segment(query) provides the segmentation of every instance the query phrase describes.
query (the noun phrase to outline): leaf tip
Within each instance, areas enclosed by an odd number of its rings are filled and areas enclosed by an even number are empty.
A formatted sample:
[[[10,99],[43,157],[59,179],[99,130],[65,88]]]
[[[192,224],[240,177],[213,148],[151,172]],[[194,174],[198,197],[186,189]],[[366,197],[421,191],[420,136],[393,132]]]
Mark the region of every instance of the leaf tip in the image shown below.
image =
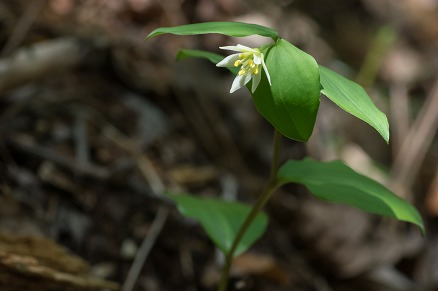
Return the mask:
[[[384,126],[384,130],[378,130],[381,135],[384,139],[387,144],[389,144],[390,138],[390,132],[388,120],[385,114],[382,113],[384,117],[385,124]]]
[[[422,223],[418,225],[418,227],[420,230],[422,236],[424,237],[426,235],[426,231],[425,227]]]
[[[383,139],[385,140],[386,144],[389,144],[390,138],[389,129],[387,132],[383,133],[382,134]]]
[[[158,28],[154,30],[148,34],[145,38],[145,40],[147,40],[157,35],[161,34],[163,34],[159,32],[159,28]]]

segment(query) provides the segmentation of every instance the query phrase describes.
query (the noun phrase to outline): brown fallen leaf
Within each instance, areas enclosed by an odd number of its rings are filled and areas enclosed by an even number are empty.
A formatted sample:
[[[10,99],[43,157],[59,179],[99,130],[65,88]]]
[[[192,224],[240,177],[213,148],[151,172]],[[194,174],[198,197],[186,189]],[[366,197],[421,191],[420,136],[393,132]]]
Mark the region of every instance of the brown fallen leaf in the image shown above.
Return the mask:
[[[190,165],[183,165],[185,166],[178,167],[170,170],[169,174],[172,180],[182,185],[188,185],[192,186],[201,185],[211,181],[218,178],[219,174],[216,168],[210,166],[198,167]]]
[[[282,267],[272,256],[255,253],[246,253],[240,256],[239,256],[234,259],[232,268],[230,273],[236,276],[255,275],[261,276],[279,283],[283,285],[287,285],[291,283],[290,281],[291,279],[287,272]]]
[[[1,290],[32,290],[36,291],[65,290],[120,290],[119,284],[98,278],[89,275],[90,267],[85,261],[69,252],[64,248],[45,238],[32,236],[18,236],[5,233],[0,233],[0,284]]]

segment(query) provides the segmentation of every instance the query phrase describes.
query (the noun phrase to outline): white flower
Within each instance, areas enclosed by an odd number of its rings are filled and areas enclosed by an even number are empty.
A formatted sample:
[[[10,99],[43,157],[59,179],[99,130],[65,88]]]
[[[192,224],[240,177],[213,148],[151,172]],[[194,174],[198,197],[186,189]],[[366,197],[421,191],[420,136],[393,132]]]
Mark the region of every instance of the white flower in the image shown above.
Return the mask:
[[[270,76],[264,61],[264,56],[258,48],[253,49],[239,44],[236,46],[230,46],[220,47],[220,49],[228,50],[238,52],[238,53],[230,55],[226,57],[220,62],[215,66],[222,67],[240,67],[239,71],[231,86],[230,93],[232,93],[244,86],[252,79],[252,86],[251,91],[253,94],[261,80],[261,72],[260,65],[262,66],[270,85],[271,83]]]

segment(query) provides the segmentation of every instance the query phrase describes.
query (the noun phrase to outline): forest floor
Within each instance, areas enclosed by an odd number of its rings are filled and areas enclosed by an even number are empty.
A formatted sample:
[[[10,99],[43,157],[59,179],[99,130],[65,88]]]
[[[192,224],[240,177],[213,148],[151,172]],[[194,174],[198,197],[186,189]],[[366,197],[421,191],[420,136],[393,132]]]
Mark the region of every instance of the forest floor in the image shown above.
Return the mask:
[[[162,36],[145,41],[145,36],[157,27],[209,21],[242,21],[277,28],[282,36],[314,56],[318,62],[337,70],[364,85],[376,104],[390,117],[391,142],[388,146],[371,128],[340,110],[322,96],[320,110],[312,139],[306,144],[284,139],[281,160],[300,159],[307,155],[319,160],[341,159],[357,170],[379,180],[418,207],[427,225],[427,235],[423,237],[414,227],[363,213],[345,206],[328,204],[312,198],[304,188],[292,185],[278,192],[266,208],[270,220],[267,232],[250,251],[235,259],[230,290],[301,290],[305,291],[382,290],[438,290],[438,138],[438,2],[434,0],[356,0],[328,1],[322,6],[319,1],[137,0],[40,0],[0,1],[0,290],[121,290],[216,290],[223,258],[197,223],[181,216],[162,192],[163,188],[208,197],[219,197],[253,203],[266,181],[271,153],[272,127],[257,114],[249,95],[242,91],[227,94],[233,78],[226,71],[200,60],[175,61],[175,53],[182,48],[206,49],[220,54],[219,46],[235,44],[238,40],[216,35],[193,37]],[[260,38],[244,38],[242,44],[259,46]],[[146,254],[141,246],[149,243],[152,251]],[[143,255],[147,255],[143,264],[132,264]]]

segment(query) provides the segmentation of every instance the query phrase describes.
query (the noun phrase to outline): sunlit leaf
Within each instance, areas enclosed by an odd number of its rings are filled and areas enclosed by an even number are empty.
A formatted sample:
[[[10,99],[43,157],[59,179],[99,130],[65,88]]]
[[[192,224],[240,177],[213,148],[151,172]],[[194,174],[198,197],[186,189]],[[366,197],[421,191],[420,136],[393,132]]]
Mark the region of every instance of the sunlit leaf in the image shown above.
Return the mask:
[[[425,230],[421,216],[415,207],[392,192],[382,185],[375,181],[354,171],[340,161],[326,162],[319,162],[309,159],[305,159],[301,161],[289,161],[279,169],[278,178],[280,183],[297,183],[304,184],[312,194],[325,201],[346,204],[360,209],[369,212],[385,216],[412,223],[418,226],[423,234]]]
[[[326,96],[344,110],[349,113],[364,121],[376,129],[385,140],[387,142],[389,142],[389,125],[386,115],[376,107],[364,89],[358,84],[343,77],[330,69],[320,66],[321,82],[322,88],[321,93]]]
[[[233,242],[243,222],[250,211],[252,207],[238,202],[228,202],[223,200],[208,198],[201,198],[186,194],[170,194],[171,198],[177,203],[177,208],[183,215],[199,221],[210,238],[216,245],[220,249],[225,253],[229,252]],[[259,213],[239,243],[234,254],[236,256],[246,251],[265,232],[267,225],[268,219],[265,213]]]
[[[320,93],[319,70],[316,62],[311,56],[297,48],[285,40],[280,40],[274,45],[264,46],[262,50],[265,55],[265,60],[272,82],[271,87],[264,73],[262,79],[256,91],[252,94],[256,107],[260,114],[284,135],[289,138],[300,141],[307,141],[312,133],[318,109]],[[198,57],[207,59],[214,63],[218,63],[224,57],[214,53],[196,50],[181,50],[178,54],[177,59],[183,59],[189,57]],[[235,74],[237,74],[238,68],[228,68]],[[250,82],[247,86],[251,86]]]
[[[257,89],[253,94],[253,98],[257,109],[262,116],[266,119],[278,130],[284,135],[289,138],[300,141],[307,141],[312,133],[319,105],[320,95],[320,88],[319,71],[318,66],[314,58],[291,44],[285,40],[281,39],[274,45],[264,48],[265,62],[271,77],[272,86],[270,86],[265,75],[262,75],[262,79]]]
[[[273,38],[271,39],[278,40],[278,34],[275,30],[260,25],[237,22],[206,22],[170,27],[164,27],[158,28],[151,32],[146,38],[147,39],[158,35],[167,33],[171,34],[180,35],[190,35],[209,34],[214,33],[226,35],[236,37],[243,37],[253,35],[258,35]]]

